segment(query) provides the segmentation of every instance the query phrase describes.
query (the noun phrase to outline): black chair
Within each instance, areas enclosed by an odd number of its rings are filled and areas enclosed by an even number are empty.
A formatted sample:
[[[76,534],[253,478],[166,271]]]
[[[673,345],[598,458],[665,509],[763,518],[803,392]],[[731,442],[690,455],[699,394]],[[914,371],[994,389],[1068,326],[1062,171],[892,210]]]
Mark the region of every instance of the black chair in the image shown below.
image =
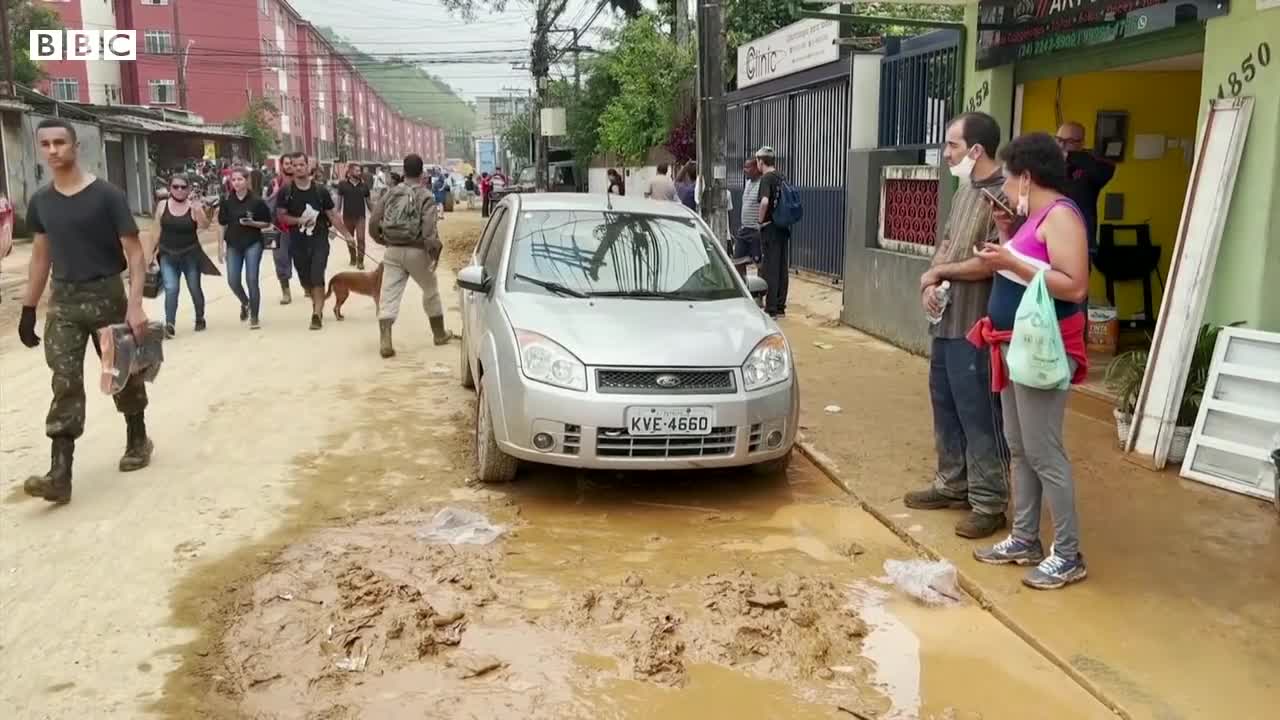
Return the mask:
[[[1098,244],[1092,258],[1092,263],[1105,278],[1108,303],[1115,307],[1115,283],[1141,281],[1143,285],[1144,318],[1140,320],[1120,318],[1121,322],[1131,327],[1152,327],[1156,319],[1151,280],[1153,275],[1163,292],[1163,279],[1160,275],[1159,264],[1161,256],[1161,247],[1152,243],[1149,223],[1135,224],[1103,224],[1099,225]],[[1116,245],[1117,232],[1132,232],[1135,237],[1135,245]]]

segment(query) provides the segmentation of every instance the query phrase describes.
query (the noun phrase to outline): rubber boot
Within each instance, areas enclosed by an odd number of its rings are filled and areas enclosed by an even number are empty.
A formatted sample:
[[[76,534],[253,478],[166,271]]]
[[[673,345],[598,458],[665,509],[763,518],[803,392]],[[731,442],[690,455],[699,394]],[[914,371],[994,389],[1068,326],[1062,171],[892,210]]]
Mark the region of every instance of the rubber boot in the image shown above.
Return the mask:
[[[291,293],[288,280],[281,280],[282,296],[280,300],[280,305],[287,305],[291,303]]]
[[[452,333],[445,328],[443,316],[428,317],[433,336],[433,341],[436,346],[441,346],[450,342],[454,337]]]
[[[380,337],[380,354],[382,358],[390,358],[394,356],[395,352],[392,342],[392,327],[395,320],[385,319],[379,321]]]
[[[41,498],[56,504],[65,504],[70,501],[72,492],[72,469],[74,449],[74,440],[67,438],[54,438],[52,442],[50,471],[43,476],[31,476],[24,482],[24,489],[27,495]]]
[[[127,442],[125,452],[119,462],[119,470],[124,473],[138,470],[148,466],[154,449],[153,443],[147,436],[143,414],[126,415],[127,433]]]

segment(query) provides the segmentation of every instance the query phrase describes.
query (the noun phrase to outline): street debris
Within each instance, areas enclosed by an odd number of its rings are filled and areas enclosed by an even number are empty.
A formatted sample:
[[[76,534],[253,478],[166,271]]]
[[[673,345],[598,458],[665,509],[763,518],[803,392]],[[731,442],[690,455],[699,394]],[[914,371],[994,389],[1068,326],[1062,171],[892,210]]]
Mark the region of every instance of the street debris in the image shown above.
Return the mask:
[[[434,363],[430,370],[430,373],[435,376],[450,376],[454,371],[448,366],[441,363]]]
[[[418,539],[432,543],[443,543],[453,545],[485,545],[490,544],[505,532],[505,528],[491,523],[485,516],[470,510],[449,507],[438,511],[429,523],[417,532]]]
[[[928,605],[935,606],[953,605],[961,602],[962,596],[958,584],[956,567],[947,561],[929,561],[921,559],[902,561],[889,559],[884,562],[885,571],[892,583],[904,592]]]
[[[828,350],[835,349],[833,345],[824,342],[818,341],[813,342],[813,346],[819,349],[824,350]]]
[[[824,411],[828,414],[838,414],[842,412],[842,408],[838,405],[829,405],[824,408]]]
[[[456,670],[459,678],[464,679],[478,678],[496,670],[505,667],[506,663],[492,655],[465,655],[461,657],[450,659],[447,664]]]

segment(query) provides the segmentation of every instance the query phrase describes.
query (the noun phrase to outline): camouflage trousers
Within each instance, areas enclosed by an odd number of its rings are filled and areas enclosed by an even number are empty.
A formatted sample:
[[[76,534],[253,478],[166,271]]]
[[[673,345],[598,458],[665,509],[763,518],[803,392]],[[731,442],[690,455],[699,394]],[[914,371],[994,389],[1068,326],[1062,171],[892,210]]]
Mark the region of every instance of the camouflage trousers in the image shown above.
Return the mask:
[[[98,351],[97,329],[124,321],[127,309],[127,297],[123,281],[118,275],[102,279],[83,283],[62,283],[54,281],[45,325],[44,346],[46,361],[52,372],[52,400],[46,422],[46,435],[51,438],[78,438],[83,434],[86,412],[86,394],[84,384],[86,341],[91,339]],[[126,415],[143,413],[148,401],[142,376],[133,376],[120,393],[113,397],[118,411]]]

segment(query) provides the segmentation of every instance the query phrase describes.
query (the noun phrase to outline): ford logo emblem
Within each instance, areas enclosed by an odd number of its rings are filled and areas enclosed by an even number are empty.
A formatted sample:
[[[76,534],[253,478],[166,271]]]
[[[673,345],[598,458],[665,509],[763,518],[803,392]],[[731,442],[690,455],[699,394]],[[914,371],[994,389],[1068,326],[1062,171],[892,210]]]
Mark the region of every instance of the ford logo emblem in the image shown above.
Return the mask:
[[[681,378],[675,375],[669,374],[661,374],[656,377],[655,381],[658,386],[665,388],[674,388],[679,386],[682,382]]]

